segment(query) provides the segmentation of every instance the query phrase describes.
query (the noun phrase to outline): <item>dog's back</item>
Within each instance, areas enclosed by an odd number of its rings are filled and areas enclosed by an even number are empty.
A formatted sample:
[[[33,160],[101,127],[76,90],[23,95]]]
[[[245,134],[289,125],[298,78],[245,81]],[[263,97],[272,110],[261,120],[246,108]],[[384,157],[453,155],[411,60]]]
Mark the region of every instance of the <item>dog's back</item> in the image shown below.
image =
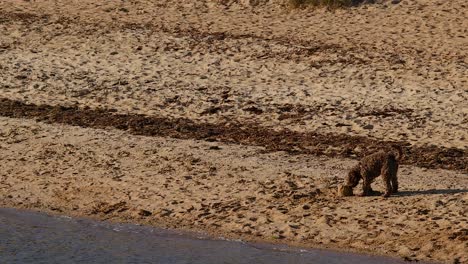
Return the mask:
[[[379,152],[366,156],[360,160],[360,166],[362,171],[364,171],[372,178],[378,177],[382,172],[382,169],[387,166],[387,163],[393,163],[397,162],[396,159],[395,155],[392,153],[383,151],[379,151]]]

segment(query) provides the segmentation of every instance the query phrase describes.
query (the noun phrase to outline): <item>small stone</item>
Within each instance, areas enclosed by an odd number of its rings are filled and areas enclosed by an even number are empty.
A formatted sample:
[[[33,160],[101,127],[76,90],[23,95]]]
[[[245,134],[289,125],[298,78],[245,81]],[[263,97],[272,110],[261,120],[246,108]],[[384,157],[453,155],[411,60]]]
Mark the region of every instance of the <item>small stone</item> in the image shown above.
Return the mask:
[[[209,149],[212,150],[220,150],[222,149],[218,146],[210,146]]]
[[[138,215],[146,217],[147,216],[151,216],[152,214],[152,212],[142,209],[141,209],[138,211]]]
[[[288,224],[289,226],[290,227],[294,229],[299,229],[301,225],[298,223],[290,223]]]

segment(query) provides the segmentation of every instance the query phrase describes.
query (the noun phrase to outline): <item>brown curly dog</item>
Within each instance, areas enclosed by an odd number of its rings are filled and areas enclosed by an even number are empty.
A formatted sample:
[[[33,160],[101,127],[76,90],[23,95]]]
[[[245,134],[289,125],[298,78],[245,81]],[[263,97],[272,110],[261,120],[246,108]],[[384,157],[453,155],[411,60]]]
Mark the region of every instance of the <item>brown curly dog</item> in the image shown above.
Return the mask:
[[[352,167],[348,173],[345,186],[352,188],[356,187],[361,179],[363,180],[363,191],[362,196],[368,196],[374,193],[371,188],[371,184],[377,176],[382,176],[383,179],[386,186],[386,190],[383,196],[387,197],[394,193],[398,193],[398,183],[397,174],[399,165],[399,161],[402,156],[402,149],[398,146],[393,146],[391,151],[382,151],[363,157],[356,166]]]

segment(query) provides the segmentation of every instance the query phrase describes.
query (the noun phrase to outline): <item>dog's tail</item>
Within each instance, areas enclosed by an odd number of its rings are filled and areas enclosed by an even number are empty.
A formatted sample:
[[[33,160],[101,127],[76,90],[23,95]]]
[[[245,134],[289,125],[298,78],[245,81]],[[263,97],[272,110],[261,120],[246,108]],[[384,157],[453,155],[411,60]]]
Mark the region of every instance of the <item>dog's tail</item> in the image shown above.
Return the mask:
[[[399,161],[403,158],[403,150],[401,146],[396,144],[392,144],[390,147],[390,152],[394,155],[396,160]]]

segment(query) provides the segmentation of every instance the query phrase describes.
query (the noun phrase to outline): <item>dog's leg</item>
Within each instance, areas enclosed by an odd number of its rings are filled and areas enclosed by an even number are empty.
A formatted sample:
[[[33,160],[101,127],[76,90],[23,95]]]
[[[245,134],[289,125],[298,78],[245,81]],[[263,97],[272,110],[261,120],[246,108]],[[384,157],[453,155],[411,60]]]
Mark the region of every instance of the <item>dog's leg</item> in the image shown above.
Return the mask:
[[[395,162],[392,173],[392,180],[391,178],[392,184],[392,191],[393,193],[397,193],[398,191],[398,179],[397,175],[398,169],[399,166],[397,162]]]
[[[391,180],[392,188],[392,193],[398,193],[398,181],[396,173],[395,175],[391,175],[393,176]]]
[[[368,174],[367,173],[363,173],[365,174],[362,174],[363,182],[363,192],[361,196],[370,196],[372,193],[371,185],[372,181]]]
[[[392,177],[391,178],[390,174],[388,171],[384,173],[383,172],[382,177],[384,181],[385,186],[386,184],[386,190],[384,194],[383,193],[383,197],[389,197],[391,195],[392,191],[392,183],[391,185]]]

